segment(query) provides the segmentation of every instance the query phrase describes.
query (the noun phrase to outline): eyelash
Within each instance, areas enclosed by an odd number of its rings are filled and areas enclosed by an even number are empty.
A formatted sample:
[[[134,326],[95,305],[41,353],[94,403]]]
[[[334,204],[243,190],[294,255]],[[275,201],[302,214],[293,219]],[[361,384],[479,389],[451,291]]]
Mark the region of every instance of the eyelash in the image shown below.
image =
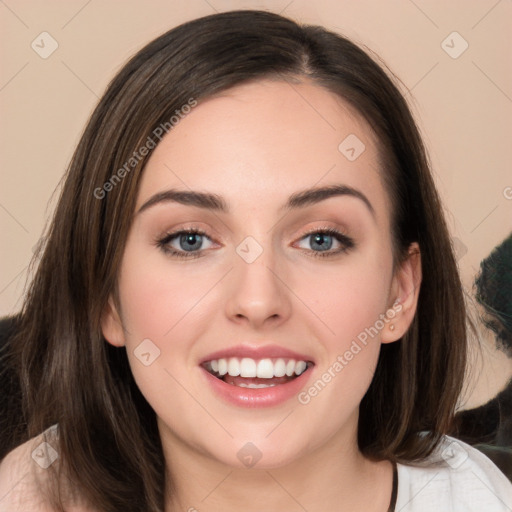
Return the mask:
[[[299,240],[306,238],[314,234],[320,234],[332,236],[341,244],[340,248],[334,251],[317,251],[302,249],[312,256],[322,258],[335,256],[341,253],[346,253],[355,247],[354,240],[333,228],[317,228],[304,234]],[[186,251],[178,251],[169,247],[169,243],[176,237],[186,234],[193,234],[203,236],[210,238],[202,229],[190,228],[168,233],[163,237],[156,240],[156,244],[164,253],[174,257],[194,259],[202,256],[201,251],[188,252]]]

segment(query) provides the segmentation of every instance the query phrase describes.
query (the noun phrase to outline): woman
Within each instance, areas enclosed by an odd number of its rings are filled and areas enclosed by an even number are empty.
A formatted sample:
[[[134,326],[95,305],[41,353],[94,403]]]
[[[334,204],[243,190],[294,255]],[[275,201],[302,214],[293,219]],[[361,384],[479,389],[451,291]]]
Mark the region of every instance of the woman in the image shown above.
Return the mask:
[[[91,118],[73,158],[36,275],[25,305],[12,357],[20,372],[29,440],[8,455],[0,467],[7,503],[31,507],[39,499],[43,510],[351,510],[507,510],[511,485],[490,461],[470,447],[446,437],[462,385],[466,357],[464,309],[461,288],[441,208],[418,131],[402,96],[379,66],[351,42],[319,27],[304,27],[278,15],[256,11],[234,11],[198,19],[175,28],[143,48],[115,77]]]

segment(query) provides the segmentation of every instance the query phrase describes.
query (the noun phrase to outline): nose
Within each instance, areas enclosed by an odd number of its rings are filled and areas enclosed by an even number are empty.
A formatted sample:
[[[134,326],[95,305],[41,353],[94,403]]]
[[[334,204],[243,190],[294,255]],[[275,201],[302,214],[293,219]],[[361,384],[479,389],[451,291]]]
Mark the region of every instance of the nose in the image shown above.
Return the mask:
[[[226,305],[226,314],[231,321],[240,324],[246,324],[255,329],[261,329],[268,325],[274,328],[283,323],[291,316],[291,292],[286,283],[287,279],[282,265],[278,268],[270,250],[266,249],[255,261],[248,263],[235,254],[234,270],[230,273],[231,285],[228,291],[229,295]]]

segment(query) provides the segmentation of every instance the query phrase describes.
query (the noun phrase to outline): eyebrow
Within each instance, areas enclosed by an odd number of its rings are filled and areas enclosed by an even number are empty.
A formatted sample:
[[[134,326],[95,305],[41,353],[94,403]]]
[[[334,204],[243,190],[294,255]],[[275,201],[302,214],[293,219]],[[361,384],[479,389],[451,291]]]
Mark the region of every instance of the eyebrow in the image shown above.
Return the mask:
[[[155,194],[142,205],[136,214],[137,215],[157,204],[171,202],[197,207],[222,213],[229,213],[229,207],[226,201],[220,196],[216,194],[196,191],[170,189]],[[291,195],[285,205],[281,206],[280,210],[293,210],[321,202],[332,197],[339,196],[348,196],[356,198],[362,201],[366,206],[372,215],[375,216],[375,211],[372,205],[366,196],[360,191],[352,187],[340,184],[317,188],[312,188],[297,192]]]

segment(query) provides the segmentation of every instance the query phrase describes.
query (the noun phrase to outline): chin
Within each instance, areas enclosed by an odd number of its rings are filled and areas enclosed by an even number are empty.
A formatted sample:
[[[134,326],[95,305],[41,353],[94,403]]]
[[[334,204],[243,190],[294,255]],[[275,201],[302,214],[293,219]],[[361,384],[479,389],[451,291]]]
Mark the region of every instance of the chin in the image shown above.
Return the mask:
[[[220,443],[210,451],[211,456],[223,463],[234,468],[259,469],[274,469],[287,466],[297,460],[304,453],[309,443],[305,440],[293,439],[293,434],[285,431],[268,435],[269,429],[264,434],[256,435],[251,435],[248,430],[246,435],[238,435],[227,442]]]

